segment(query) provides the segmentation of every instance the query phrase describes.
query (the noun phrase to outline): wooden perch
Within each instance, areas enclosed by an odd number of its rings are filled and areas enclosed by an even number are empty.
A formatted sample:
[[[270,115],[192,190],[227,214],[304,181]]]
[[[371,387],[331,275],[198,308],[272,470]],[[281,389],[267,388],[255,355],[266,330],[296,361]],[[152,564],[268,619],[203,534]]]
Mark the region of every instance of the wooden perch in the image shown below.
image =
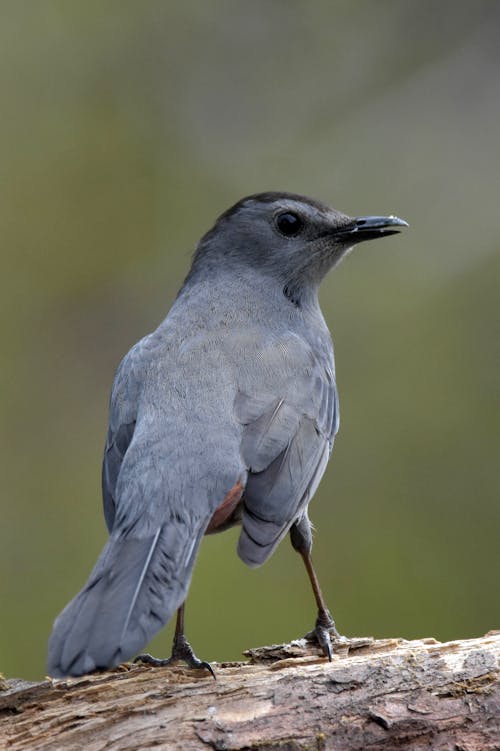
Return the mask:
[[[418,641],[353,639],[337,646],[332,663],[317,655],[315,648],[303,640],[284,645],[248,651],[249,662],[215,664],[217,681],[208,674],[183,668],[155,668],[127,665],[116,671],[79,678],[30,684],[14,680],[0,685],[0,748],[10,751],[131,751],[135,749],[216,749],[222,751],[259,749],[264,750],[334,749],[339,751],[396,749],[439,749],[443,751],[492,751],[500,748],[500,687],[499,678],[500,632],[491,632],[483,638],[445,643],[426,638]]]

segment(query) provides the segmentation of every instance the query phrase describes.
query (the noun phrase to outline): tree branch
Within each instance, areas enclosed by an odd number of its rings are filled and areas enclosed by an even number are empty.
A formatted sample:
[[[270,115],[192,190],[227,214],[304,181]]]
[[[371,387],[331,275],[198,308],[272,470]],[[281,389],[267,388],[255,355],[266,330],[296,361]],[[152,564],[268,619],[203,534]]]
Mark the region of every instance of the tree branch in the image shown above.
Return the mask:
[[[419,641],[354,639],[338,645],[332,663],[317,655],[315,647],[302,640],[284,645],[248,651],[249,662],[216,664],[217,682],[208,673],[179,667],[161,669],[129,665],[115,671],[80,678],[29,684],[16,680],[0,682],[0,748],[12,751],[81,751],[148,749],[216,749],[227,751],[258,749],[274,750],[327,749],[346,751],[405,748],[465,751],[492,751],[500,746],[500,683],[499,678],[500,632],[491,632],[483,638],[443,643],[428,638]]]

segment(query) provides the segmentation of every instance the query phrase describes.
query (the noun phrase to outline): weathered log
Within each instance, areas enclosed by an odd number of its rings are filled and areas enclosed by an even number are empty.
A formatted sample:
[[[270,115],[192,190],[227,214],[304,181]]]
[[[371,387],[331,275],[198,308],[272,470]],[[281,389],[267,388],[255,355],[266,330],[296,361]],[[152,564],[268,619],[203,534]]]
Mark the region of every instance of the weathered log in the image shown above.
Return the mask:
[[[248,651],[249,662],[215,664],[217,681],[204,671],[197,672],[183,667],[161,668],[127,665],[116,671],[71,679],[30,684],[13,680],[0,685],[0,748],[12,751],[81,751],[130,751],[134,749],[176,749],[263,750],[333,749],[341,751],[407,748],[464,751],[492,751],[500,748],[500,632],[491,632],[483,638],[443,643],[428,638],[417,641],[354,639],[338,645],[332,663],[318,656],[314,647],[302,640],[290,644]]]

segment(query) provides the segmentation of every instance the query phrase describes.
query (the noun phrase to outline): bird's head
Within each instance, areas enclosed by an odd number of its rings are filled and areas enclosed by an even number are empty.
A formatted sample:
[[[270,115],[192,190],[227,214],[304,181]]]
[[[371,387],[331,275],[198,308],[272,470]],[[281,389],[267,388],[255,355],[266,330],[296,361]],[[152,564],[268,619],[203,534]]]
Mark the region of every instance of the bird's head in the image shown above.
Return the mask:
[[[342,259],[351,248],[360,242],[398,233],[408,223],[394,216],[369,216],[353,218],[312,199],[291,193],[267,192],[243,198],[219,217],[213,227],[200,241],[193,262],[193,270],[223,265],[238,268],[250,267],[258,273],[275,278],[292,301],[299,302],[303,292],[311,288],[316,289],[327,272]]]

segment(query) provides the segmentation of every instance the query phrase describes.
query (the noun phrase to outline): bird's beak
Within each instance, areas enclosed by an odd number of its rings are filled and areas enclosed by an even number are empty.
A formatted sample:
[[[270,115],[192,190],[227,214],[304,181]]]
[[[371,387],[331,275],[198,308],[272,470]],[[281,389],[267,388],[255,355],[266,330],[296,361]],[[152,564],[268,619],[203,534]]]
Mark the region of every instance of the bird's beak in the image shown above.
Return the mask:
[[[407,222],[395,216],[366,216],[364,217],[357,217],[353,219],[351,224],[341,229],[339,233],[342,239],[353,244],[368,240],[384,237],[399,233],[405,227],[409,226]]]

